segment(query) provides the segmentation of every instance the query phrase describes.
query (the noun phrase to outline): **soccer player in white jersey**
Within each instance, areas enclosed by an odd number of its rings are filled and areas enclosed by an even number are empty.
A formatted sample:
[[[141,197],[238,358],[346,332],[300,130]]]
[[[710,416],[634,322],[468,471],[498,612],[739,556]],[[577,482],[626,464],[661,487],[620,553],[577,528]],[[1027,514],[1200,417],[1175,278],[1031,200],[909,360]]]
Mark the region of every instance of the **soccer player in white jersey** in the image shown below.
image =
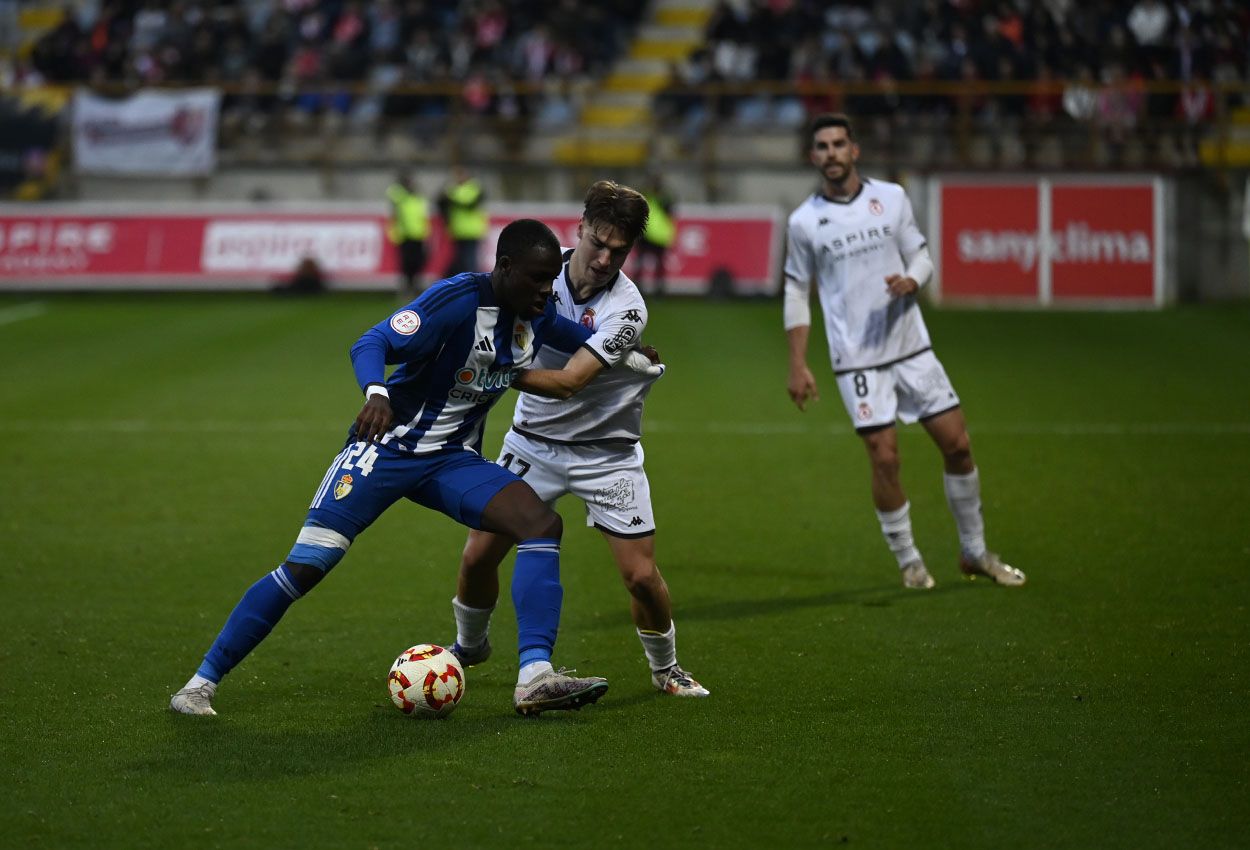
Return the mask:
[[[864,178],[856,170],[859,151],[850,119],[837,113],[816,116],[809,125],[810,161],[823,177],[820,188],[790,215],[784,278],[784,322],[790,346],[788,392],[801,411],[819,392],[806,362],[810,324],[810,286],[816,280],[835,378],[848,413],[867,450],[872,469],[871,490],[882,533],[897,561],[905,587],[927,589],[935,585],[913,540],[908,501],[899,480],[900,461],[895,421],[921,422],[943,456],[945,493],[956,524],[961,548],[960,569],[967,576],[985,576],[1004,586],[1023,585],[1026,576],[986,548],[978,474],[958,397],[933,349],[914,294],[933,276],[933,264],[904,189],[898,184]]]
[[[517,404],[512,428],[506,435],[497,463],[521,476],[549,505],[568,492],[580,497],[587,507],[587,524],[598,528],[605,537],[631,599],[632,616],[651,671],[652,685],[665,694],[702,698],[710,693],[678,664],[669,591],[655,561],[655,525],[640,439],[643,402],[656,377],[612,368],[640,338],[648,320],[647,308],[637,287],[620,270],[647,222],[648,204],[636,190],[605,180],[594,183],[587,192],[576,248],[564,252],[564,265],[553,283],[553,298],[558,314],[591,330],[591,336],[573,356],[544,347],[534,364],[545,369],[572,368],[580,361],[605,367],[576,397],[561,401],[524,392]],[[469,531],[453,606],[458,636],[452,651],[467,665],[482,663],[489,656],[488,625],[498,594],[498,567],[514,543],[508,537],[482,530]]]

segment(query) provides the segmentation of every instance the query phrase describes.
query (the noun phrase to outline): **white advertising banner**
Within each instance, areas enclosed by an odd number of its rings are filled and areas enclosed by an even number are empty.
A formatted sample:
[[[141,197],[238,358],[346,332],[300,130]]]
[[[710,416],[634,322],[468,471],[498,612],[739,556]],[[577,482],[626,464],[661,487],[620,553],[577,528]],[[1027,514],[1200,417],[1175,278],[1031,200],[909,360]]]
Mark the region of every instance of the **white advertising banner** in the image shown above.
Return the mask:
[[[73,100],[73,142],[76,171],[85,174],[152,176],[196,176],[210,174],[214,169],[220,93],[212,89],[192,89],[180,91],[144,91],[129,97],[118,99],[103,97],[79,88]]]

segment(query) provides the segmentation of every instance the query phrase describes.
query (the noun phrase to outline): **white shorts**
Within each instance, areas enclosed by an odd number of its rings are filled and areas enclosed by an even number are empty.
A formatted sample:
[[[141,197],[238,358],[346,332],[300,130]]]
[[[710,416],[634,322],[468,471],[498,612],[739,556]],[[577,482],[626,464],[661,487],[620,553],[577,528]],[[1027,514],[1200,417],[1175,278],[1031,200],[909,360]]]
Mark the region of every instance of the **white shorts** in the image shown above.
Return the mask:
[[[836,380],[848,414],[857,430],[873,429],[893,425],[896,419],[909,424],[959,406],[960,402],[940,362],[930,349],[888,366],[837,374]]]
[[[561,445],[529,438],[510,429],[505,436],[497,463],[513,472],[534,489],[541,499],[552,505],[563,495],[570,493],[584,501],[587,512],[587,524],[617,537],[632,538],[655,534],[655,525],[648,480],[643,467],[644,453],[640,443],[627,448]]]

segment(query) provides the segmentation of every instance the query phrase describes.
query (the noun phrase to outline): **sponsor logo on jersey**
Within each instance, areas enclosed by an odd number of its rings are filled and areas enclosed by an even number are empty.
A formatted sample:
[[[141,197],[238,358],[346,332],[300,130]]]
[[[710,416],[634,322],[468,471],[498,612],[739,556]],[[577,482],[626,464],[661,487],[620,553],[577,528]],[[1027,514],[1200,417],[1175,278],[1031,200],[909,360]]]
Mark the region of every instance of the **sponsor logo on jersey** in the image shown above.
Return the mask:
[[[891,238],[895,235],[893,230],[888,224],[880,227],[872,227],[840,234],[832,238],[828,244],[835,250],[854,248],[867,243]]]
[[[421,324],[421,320],[418,314],[411,310],[405,310],[393,315],[390,320],[390,327],[397,333],[401,335],[408,336],[413,335],[419,328]]]
[[[475,388],[484,391],[506,390],[511,384],[514,373],[513,369],[493,370],[486,368],[478,368],[466,367],[457,372],[456,379],[458,384]]]
[[[872,197],[868,204],[868,208],[871,214],[878,216],[884,215],[884,207],[878,199]]]
[[[638,330],[636,326],[632,325],[625,325],[619,329],[615,335],[603,343],[603,347],[606,353],[614,355],[629,348],[638,337]]]
[[[857,409],[857,418],[861,421],[867,421],[871,419],[873,414],[871,406],[865,402],[860,402]]]
[[[595,312],[593,308],[587,308],[585,310],[580,318],[580,324],[592,331],[595,327]]]
[[[344,474],[335,484],[333,492],[336,500],[340,500],[346,497],[353,490],[353,477],[349,474]]]

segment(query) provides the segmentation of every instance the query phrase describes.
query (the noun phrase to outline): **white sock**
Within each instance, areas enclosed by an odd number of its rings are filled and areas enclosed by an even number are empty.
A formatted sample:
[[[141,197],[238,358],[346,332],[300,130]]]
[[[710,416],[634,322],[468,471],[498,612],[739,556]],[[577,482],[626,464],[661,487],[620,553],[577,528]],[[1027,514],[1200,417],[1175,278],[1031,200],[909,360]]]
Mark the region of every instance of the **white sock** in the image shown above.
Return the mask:
[[[664,633],[649,630],[635,629],[641,641],[651,670],[657,672],[669,669],[676,664],[676,658],[675,623],[671,622],[668,630]]]
[[[198,674],[196,674],[190,679],[184,687],[184,689],[191,689],[198,688],[206,684],[212,685],[215,689],[217,684],[206,678]]]
[[[457,596],[452,599],[452,605],[457,628],[457,642],[463,649],[474,649],[481,646],[485,641],[488,635],[490,618],[493,612],[493,606],[489,608],[474,608],[461,603]]]
[[[518,686],[526,686],[538,676],[554,669],[552,665],[549,661],[534,661],[525,665],[520,669],[518,677]]]
[[[915,546],[909,514],[910,503],[906,501],[902,507],[894,511],[883,512],[876,510],[883,536],[901,568],[907,564],[921,559],[918,550]]]
[[[944,485],[948,504],[957,526],[962,552],[973,559],[978,559],[986,553],[978,470],[974,469],[971,473],[964,475],[944,474]]]

